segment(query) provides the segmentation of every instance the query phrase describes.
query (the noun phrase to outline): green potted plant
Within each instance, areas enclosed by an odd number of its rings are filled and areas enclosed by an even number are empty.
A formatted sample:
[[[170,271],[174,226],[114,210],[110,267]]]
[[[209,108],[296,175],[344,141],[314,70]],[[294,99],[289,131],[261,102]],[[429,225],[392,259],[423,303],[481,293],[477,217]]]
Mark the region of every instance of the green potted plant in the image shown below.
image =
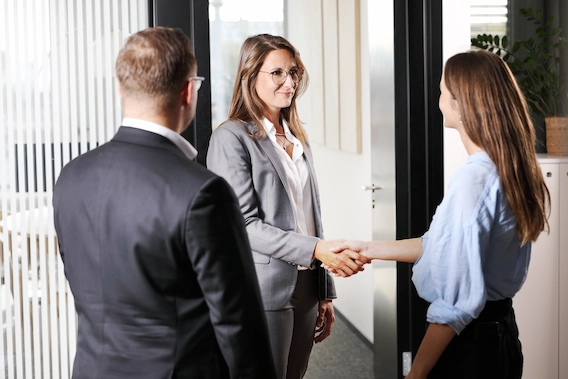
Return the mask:
[[[502,37],[483,34],[471,39],[472,46],[494,52],[502,56],[517,79],[519,86],[524,94],[532,112],[543,117],[545,121],[546,133],[546,146],[549,155],[568,155],[568,94],[564,87],[560,73],[560,59],[562,52],[568,51],[568,43],[565,37],[560,36],[561,28],[553,26],[554,18],[550,17],[545,20],[541,9],[535,12],[532,7],[520,9],[521,15],[536,25],[535,37],[516,41],[510,48],[507,36]]]

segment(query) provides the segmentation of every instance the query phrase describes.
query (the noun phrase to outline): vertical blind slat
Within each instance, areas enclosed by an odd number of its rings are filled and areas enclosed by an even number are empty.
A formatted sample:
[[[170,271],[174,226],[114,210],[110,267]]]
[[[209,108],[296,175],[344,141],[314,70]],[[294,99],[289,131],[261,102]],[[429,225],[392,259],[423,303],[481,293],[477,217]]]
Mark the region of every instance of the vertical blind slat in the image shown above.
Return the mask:
[[[2,77],[6,79],[0,92],[0,121],[8,120],[0,132],[0,239],[2,243],[0,252],[2,281],[0,291],[2,310],[0,317],[4,337],[0,342],[0,366],[4,369],[0,376],[10,379],[33,378],[70,378],[76,346],[77,320],[72,298],[57,247],[57,241],[52,224],[53,214],[51,203],[54,182],[63,166],[73,158],[105,142],[113,136],[121,118],[120,100],[115,91],[114,80],[114,60],[126,37],[148,21],[144,17],[146,0],[99,1],[89,0],[23,0],[0,2],[0,30],[5,36],[6,46],[1,46],[3,57],[0,66]]]
[[[60,139],[60,128],[61,124],[60,107],[61,107],[59,94],[61,82],[59,73],[60,65],[60,61],[59,57],[63,49],[59,41],[59,32],[58,28],[60,21],[57,3],[55,0],[51,4],[51,18],[50,22],[51,30],[50,36],[51,40],[50,44],[52,49],[51,73],[52,83],[51,87],[52,113],[52,119],[53,157],[55,175],[57,172],[57,168],[61,166]],[[51,373],[53,378],[60,378],[60,358],[59,344],[57,339],[58,335],[58,329],[56,305],[56,285],[54,273],[55,271],[54,257],[49,255],[48,260],[49,282],[48,286],[49,290],[49,312],[50,322],[51,360],[52,358]]]
[[[13,234],[12,237],[12,249],[14,273],[18,280],[14,282],[15,314],[16,354],[16,373],[19,378],[25,375],[24,368],[24,332],[24,311],[22,301],[27,282],[23,280],[23,272],[27,272],[27,250],[24,243]],[[19,147],[24,147],[24,127],[22,105],[23,99],[22,86],[16,84],[23,83],[24,77],[23,70],[16,70],[15,100],[15,124],[17,143]],[[21,172],[19,178],[18,209],[21,210],[26,208],[25,197],[21,195],[25,188],[25,181],[26,177],[25,172]],[[13,52],[15,56],[14,59],[14,68],[19,67],[26,62],[22,58],[22,44],[15,44]],[[21,236],[27,234],[27,227],[24,225],[21,213],[19,211],[13,221],[20,231]],[[19,26],[23,24],[21,18],[22,12],[21,7],[22,3],[18,2],[17,7],[14,11],[14,19]],[[18,162],[24,162],[24,148],[19,148],[17,154]]]
[[[3,212],[1,223],[2,231],[2,274],[4,285],[0,290],[2,311],[0,313],[0,321],[4,331],[6,330],[5,335],[0,342],[0,367],[5,368],[4,373],[8,378],[13,378],[13,358],[12,337],[11,313],[12,295],[9,289],[11,282],[10,257],[6,218],[8,206],[7,185],[7,180],[9,173],[6,158],[7,152],[8,126],[0,129],[0,147],[0,165],[3,169],[0,178],[0,186],[2,193],[1,199],[1,204]],[[7,97],[9,97],[4,91],[4,86],[0,90],[0,120],[7,120]],[[0,19],[0,30],[6,36],[8,36],[7,4],[4,1]],[[7,73],[7,64],[4,60],[0,60],[0,73]],[[10,87],[6,84],[6,89]]]
[[[32,147],[28,150],[33,153],[30,160],[35,166],[33,178],[33,188],[37,190],[37,197],[35,201],[35,207],[39,207],[42,205],[40,193],[42,189],[43,180],[42,165],[42,137],[41,135],[42,127],[39,109],[39,81],[37,75],[41,61],[38,59],[41,49],[37,44],[41,38],[38,30],[37,15],[34,4],[34,0],[27,0],[26,18],[28,19],[28,42],[26,45],[32,47],[32,55],[30,58],[33,63],[32,72],[28,75],[31,79],[30,86],[33,98],[28,104],[28,109],[26,113],[30,115],[31,119],[28,125],[28,130],[34,137]],[[40,331],[40,290],[38,272],[39,268],[38,255],[40,250],[36,243],[31,243],[29,247],[31,256],[30,266],[31,288],[29,289],[31,300],[31,323],[32,339],[30,348],[32,354],[26,358],[32,366],[33,372],[32,378],[41,378],[41,350],[33,347],[40,346],[41,342]],[[30,238],[36,234],[41,241],[41,225],[35,222],[38,218],[30,217],[32,221],[30,231]],[[30,188],[28,193],[32,193],[32,189]]]
[[[44,59],[43,69],[41,74],[43,78],[44,88],[43,114],[44,120],[45,130],[44,134],[46,163],[45,167],[46,187],[46,198],[51,199],[53,171],[51,162],[53,161],[53,137],[52,133],[53,125],[53,100],[52,96],[54,79],[51,75],[54,63],[52,58],[57,54],[55,50],[56,46],[53,42],[54,30],[51,25],[51,21],[54,20],[54,16],[55,8],[49,3],[43,3],[44,21],[49,20],[43,23],[43,30],[42,34],[44,49],[43,53]],[[52,271],[50,270],[49,263],[50,249],[46,246],[46,253],[41,255],[40,260],[41,267],[40,269],[43,300],[42,305],[42,332],[43,338],[42,343],[43,369],[44,379],[56,378],[53,374],[52,368],[55,356],[51,352],[54,342],[51,337],[54,323],[50,311],[52,300],[50,288]]]

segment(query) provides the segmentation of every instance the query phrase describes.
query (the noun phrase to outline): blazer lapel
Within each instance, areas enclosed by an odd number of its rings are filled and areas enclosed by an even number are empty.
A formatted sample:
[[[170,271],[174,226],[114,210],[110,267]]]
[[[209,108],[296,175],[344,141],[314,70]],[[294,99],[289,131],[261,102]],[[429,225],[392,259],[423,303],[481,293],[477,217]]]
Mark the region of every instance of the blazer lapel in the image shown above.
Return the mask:
[[[314,216],[314,220],[316,229],[317,237],[323,238],[322,237],[323,232],[322,228],[320,204],[319,194],[319,190],[313,162],[313,157],[309,145],[304,145],[304,156],[308,167],[310,179],[312,199],[312,203]]]
[[[263,138],[256,141],[261,149],[266,155],[272,164],[277,174],[281,181],[285,191],[291,204],[293,198],[289,192],[289,185],[284,167],[276,151],[272,142],[266,134],[265,134]],[[248,122],[247,125],[248,130],[251,135],[256,135],[259,131],[259,127],[253,122]]]

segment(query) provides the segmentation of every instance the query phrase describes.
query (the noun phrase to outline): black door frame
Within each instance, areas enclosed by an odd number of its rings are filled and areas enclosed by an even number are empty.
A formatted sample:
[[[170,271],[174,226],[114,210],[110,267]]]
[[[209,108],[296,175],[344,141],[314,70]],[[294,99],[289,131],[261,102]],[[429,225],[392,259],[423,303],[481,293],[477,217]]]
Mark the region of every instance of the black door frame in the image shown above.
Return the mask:
[[[438,107],[439,91],[439,84],[442,73],[442,6],[440,1],[432,0],[394,0],[395,92],[395,134],[397,239],[420,237],[428,228],[436,208],[441,201],[444,189],[443,154],[443,120]],[[425,317],[428,304],[419,297],[411,281],[412,265],[407,263],[397,263],[397,302],[399,378],[403,378],[402,371],[402,352],[410,352],[415,356],[426,329]]]
[[[198,151],[197,161],[203,165],[205,164],[209,141],[212,132],[211,97],[210,39],[209,28],[209,1],[199,0],[173,1],[168,0],[148,0],[149,16],[149,27],[163,26],[180,28],[192,41],[198,67],[198,75],[206,77],[200,89],[195,118],[189,126],[182,134]]]

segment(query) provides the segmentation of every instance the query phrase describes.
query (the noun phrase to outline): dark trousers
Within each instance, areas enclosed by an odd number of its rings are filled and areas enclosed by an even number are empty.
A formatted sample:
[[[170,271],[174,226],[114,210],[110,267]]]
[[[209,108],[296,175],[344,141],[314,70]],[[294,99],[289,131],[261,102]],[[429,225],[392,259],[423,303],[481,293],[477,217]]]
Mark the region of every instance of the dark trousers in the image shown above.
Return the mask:
[[[467,326],[460,335],[454,337],[428,376],[429,379],[463,378],[468,379],[521,379],[523,360],[521,345],[518,336],[518,331],[511,299],[505,299],[498,301],[488,301],[480,316]]]
[[[318,270],[304,270],[299,272],[295,290],[289,304],[282,309],[274,311],[265,311],[273,355],[279,379],[300,379],[304,377],[314,341],[315,329],[319,309],[318,290]]]

